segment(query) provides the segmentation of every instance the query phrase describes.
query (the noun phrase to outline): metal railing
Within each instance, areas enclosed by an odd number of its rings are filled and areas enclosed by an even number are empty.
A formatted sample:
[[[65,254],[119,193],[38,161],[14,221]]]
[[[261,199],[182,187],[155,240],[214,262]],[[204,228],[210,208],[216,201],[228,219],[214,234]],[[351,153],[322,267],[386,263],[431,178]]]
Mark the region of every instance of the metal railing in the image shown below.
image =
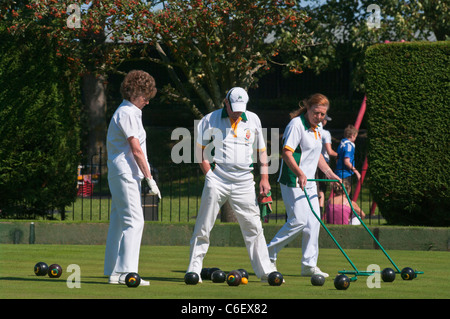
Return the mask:
[[[142,202],[145,219],[149,221],[172,222],[194,222],[199,208],[204,181],[204,177],[198,165],[194,163],[190,164],[163,164],[152,167],[152,173],[156,179],[162,195],[161,201],[155,196],[142,194]],[[79,167],[78,184],[78,195],[76,201],[65,209],[64,220],[87,221],[102,221],[109,220],[111,208],[111,197],[108,186],[106,161],[102,157],[102,151],[83,165]],[[377,210],[374,203],[369,190],[370,177],[368,172],[357,200],[358,206],[362,208],[366,214],[365,224],[382,224],[384,220]],[[278,174],[270,174],[269,179],[272,189],[273,211],[265,222],[270,223],[284,223],[286,219],[286,212],[279,185],[277,182]],[[330,186],[325,194],[325,204],[330,196]],[[256,187],[258,187],[259,176],[255,175]],[[54,212],[53,218],[59,219],[58,212]],[[326,214],[321,215],[326,223],[325,218]],[[356,183],[356,178],[354,178],[354,186]]]

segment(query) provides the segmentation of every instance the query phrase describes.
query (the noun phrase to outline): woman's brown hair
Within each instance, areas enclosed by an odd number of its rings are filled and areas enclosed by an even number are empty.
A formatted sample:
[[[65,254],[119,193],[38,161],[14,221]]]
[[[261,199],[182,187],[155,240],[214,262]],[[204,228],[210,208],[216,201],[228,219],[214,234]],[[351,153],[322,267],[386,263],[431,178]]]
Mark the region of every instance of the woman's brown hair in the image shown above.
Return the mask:
[[[296,110],[290,113],[290,117],[291,119],[296,117],[304,113],[306,113],[307,109],[307,108],[320,105],[329,107],[329,102],[328,98],[324,95],[319,93],[318,93],[311,95],[309,98],[299,102],[299,109]]]
[[[153,77],[148,73],[144,71],[140,70],[131,70],[125,77],[121,85],[120,90],[123,99],[130,101],[137,98],[141,96],[149,100],[153,98],[156,94],[157,90],[155,86],[155,81]]]
[[[344,191],[340,183],[335,182],[332,186],[333,190],[335,196],[342,195],[344,194]],[[348,193],[351,187],[351,183],[346,179],[343,179],[342,182],[344,186],[347,191]]]

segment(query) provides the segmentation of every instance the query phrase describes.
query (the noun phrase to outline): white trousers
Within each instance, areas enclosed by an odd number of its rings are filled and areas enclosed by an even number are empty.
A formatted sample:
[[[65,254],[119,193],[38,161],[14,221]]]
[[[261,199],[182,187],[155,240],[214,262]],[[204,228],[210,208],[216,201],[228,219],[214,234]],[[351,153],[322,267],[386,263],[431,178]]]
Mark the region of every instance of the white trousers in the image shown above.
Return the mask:
[[[281,191],[287,214],[287,221],[278,232],[268,245],[269,255],[271,260],[276,261],[279,251],[294,239],[302,232],[302,257],[301,262],[302,266],[315,267],[317,263],[319,251],[318,239],[319,237],[320,223],[314,215],[301,188],[297,188],[287,187],[286,185],[280,184]],[[319,204],[316,187],[307,188],[308,195],[315,212],[319,215]]]
[[[266,243],[260,218],[259,208],[257,205],[253,177],[249,181],[239,182],[231,182],[217,176],[210,169],[205,178],[205,182],[202,195],[200,207],[192,237],[190,243],[190,260],[187,272],[195,272],[200,275],[203,264],[203,260],[208,250],[210,243],[210,232],[214,225],[221,206],[228,200],[238,220],[253,270],[258,278],[259,278],[276,270],[270,261]]]
[[[108,275],[131,272],[138,272],[138,268],[140,248],[144,224],[144,219],[141,201],[141,178],[126,174],[109,178],[109,186],[112,197],[111,211],[109,228],[106,242],[104,271],[104,275]]]

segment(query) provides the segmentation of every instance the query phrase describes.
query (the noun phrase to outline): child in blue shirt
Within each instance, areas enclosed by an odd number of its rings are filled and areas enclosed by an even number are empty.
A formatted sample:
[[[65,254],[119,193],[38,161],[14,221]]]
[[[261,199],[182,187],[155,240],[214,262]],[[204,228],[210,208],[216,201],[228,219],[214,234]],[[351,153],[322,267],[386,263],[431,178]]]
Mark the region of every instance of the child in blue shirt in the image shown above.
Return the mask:
[[[354,158],[355,154],[355,145],[354,143],[358,134],[358,130],[352,125],[348,125],[344,132],[344,139],[342,139],[337,151],[337,161],[335,173],[343,180],[348,178],[351,183],[351,177],[354,173],[359,181],[361,176],[355,166],[355,162]]]

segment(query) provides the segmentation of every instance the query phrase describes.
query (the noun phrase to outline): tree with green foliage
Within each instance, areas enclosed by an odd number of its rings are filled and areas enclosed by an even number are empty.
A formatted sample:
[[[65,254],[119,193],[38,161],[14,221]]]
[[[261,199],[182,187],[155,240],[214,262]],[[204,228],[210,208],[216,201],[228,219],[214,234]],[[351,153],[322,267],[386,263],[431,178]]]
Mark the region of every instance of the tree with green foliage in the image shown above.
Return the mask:
[[[352,72],[353,87],[357,90],[364,91],[364,79],[365,75],[364,60],[366,49],[371,45],[388,41],[393,42],[402,41],[445,40],[450,38],[450,17],[448,1],[442,0],[399,1],[393,0],[361,0],[343,1],[333,0],[323,1],[311,0],[309,1],[302,1],[308,14],[313,19],[307,26],[310,31],[314,31],[317,45],[309,48],[304,56],[304,63],[318,72],[323,70],[346,67]]]
[[[221,101],[230,87],[238,85],[248,88],[255,84],[264,71],[270,69],[271,62],[282,65],[292,72],[301,74],[301,62],[294,57],[311,43],[311,33],[305,33],[305,25],[310,19],[293,1],[271,0],[222,0],[218,1],[204,0],[187,1],[175,0],[161,1],[164,5],[162,9],[153,9],[157,1],[125,1],[121,0],[103,1],[83,1],[29,0],[26,5],[12,5],[13,1],[1,11],[0,17],[11,22],[8,32],[19,33],[26,29],[42,30],[58,43],[57,53],[65,57],[82,74],[90,73],[105,76],[106,72],[116,69],[120,63],[131,57],[131,51],[138,49],[139,58],[166,65],[173,83],[162,90],[166,96],[187,106],[198,117],[202,117],[203,111],[210,111],[221,106]],[[78,7],[80,12],[67,10]],[[280,59],[290,53],[288,60]],[[148,53],[156,50],[158,56]]]
[[[258,78],[274,64],[281,65],[291,72],[298,74],[302,72],[301,63],[296,57],[311,43],[312,33],[305,33],[305,25],[311,19],[291,0],[221,0],[217,1],[205,0],[186,1],[180,0],[163,1],[164,5],[161,10],[154,10],[155,2],[134,0],[88,1],[75,0],[65,1],[48,0],[12,1],[7,0],[0,9],[0,20],[9,22],[8,33],[17,34],[40,32],[56,43],[56,55],[65,58],[72,68],[89,81],[81,82],[87,93],[93,87],[92,101],[102,101],[90,108],[88,119],[97,119],[101,130],[95,130],[94,124],[90,124],[89,134],[98,136],[96,140],[104,141],[104,135],[95,132],[106,132],[105,120],[106,104],[102,95],[104,88],[103,81],[108,71],[115,70],[124,61],[131,58],[131,51],[138,52],[139,58],[167,66],[172,83],[161,90],[165,97],[188,107],[199,119],[206,113],[221,107],[227,90],[237,85],[249,88],[256,85]]]
[[[11,216],[22,218],[28,218],[39,215],[46,216],[50,210],[58,209],[64,217],[64,207],[72,203],[76,195],[77,169],[79,161],[79,106],[74,94],[79,88],[76,84],[70,82],[64,71],[67,67],[66,62],[56,56],[54,49],[46,40],[35,33],[31,34],[26,42],[0,31],[0,106],[0,217]]]
[[[450,226],[450,179],[448,175],[450,168],[450,159],[448,155],[450,136],[450,130],[448,116],[450,112],[450,41],[437,42],[396,43],[376,45],[369,48],[366,57],[367,81],[367,101],[369,148],[368,159],[371,178],[370,189],[373,196],[387,222],[391,224],[406,225]]]
[[[185,105],[199,118],[205,113],[222,107],[222,101],[228,89],[235,86],[247,88],[255,86],[259,78],[274,64],[285,66],[290,72],[301,73],[301,62],[295,58],[306,46],[311,45],[311,34],[304,31],[309,18],[305,13],[297,8],[294,1],[265,0],[239,1],[222,0],[218,1],[204,0],[188,1],[170,0],[164,2],[164,10],[145,12],[141,10],[139,19],[133,18],[126,24],[113,20],[114,29],[112,35],[116,39],[128,39],[134,42],[142,43],[141,57],[167,66],[172,83],[164,88],[163,93],[169,98]],[[158,54],[152,57],[150,48],[155,48]]]

